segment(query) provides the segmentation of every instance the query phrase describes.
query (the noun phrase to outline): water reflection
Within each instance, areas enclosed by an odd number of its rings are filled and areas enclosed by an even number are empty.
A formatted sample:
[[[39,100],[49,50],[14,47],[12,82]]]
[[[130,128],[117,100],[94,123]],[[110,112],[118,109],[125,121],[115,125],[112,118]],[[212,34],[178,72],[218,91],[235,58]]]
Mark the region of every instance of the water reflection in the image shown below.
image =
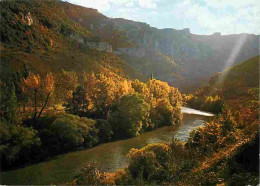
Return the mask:
[[[116,169],[126,167],[128,162],[126,155],[131,148],[141,148],[148,144],[163,142],[171,142],[172,138],[174,137],[184,141],[188,138],[190,131],[204,124],[212,117],[206,117],[209,113],[202,112],[204,115],[197,115],[191,114],[191,110],[184,108],[184,113],[188,110],[189,114],[184,114],[184,118],[182,124],[175,126],[165,127],[149,132],[147,132],[137,137],[129,139],[103,144],[93,148],[86,150],[69,153],[58,157],[53,160],[13,171],[1,173],[1,178],[5,184],[36,184],[65,183],[71,180],[75,172],[87,163],[96,162],[99,167],[102,171],[111,172],[115,171]],[[202,111],[196,111],[196,114]],[[44,179],[42,179],[42,175],[44,175]]]

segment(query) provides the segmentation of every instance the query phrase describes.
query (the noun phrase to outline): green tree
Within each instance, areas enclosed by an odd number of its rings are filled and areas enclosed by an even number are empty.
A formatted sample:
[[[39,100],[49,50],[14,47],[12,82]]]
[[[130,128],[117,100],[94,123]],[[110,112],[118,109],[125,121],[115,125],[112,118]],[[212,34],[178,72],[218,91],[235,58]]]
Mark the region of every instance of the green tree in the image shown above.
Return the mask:
[[[127,95],[122,97],[119,102],[111,111],[109,115],[109,122],[111,123],[114,133],[117,138],[121,138],[132,137],[139,135],[142,129],[143,125],[147,125],[148,120],[149,116],[149,106],[142,98],[142,97],[135,93],[136,94]]]
[[[95,126],[98,130],[98,135],[100,142],[105,142],[111,140],[113,133],[111,125],[107,120],[98,119],[97,121],[96,119],[96,123]]]
[[[8,97],[7,106],[7,120],[12,123],[14,123],[17,119],[18,104],[16,94],[15,88],[14,84],[12,84],[10,93]]]
[[[170,101],[162,100],[159,102],[158,102],[157,106],[152,109],[151,112],[151,117],[152,123],[156,124],[155,125],[155,128],[165,126],[170,126],[174,124],[175,124],[175,120],[174,109],[170,103],[168,102]]]

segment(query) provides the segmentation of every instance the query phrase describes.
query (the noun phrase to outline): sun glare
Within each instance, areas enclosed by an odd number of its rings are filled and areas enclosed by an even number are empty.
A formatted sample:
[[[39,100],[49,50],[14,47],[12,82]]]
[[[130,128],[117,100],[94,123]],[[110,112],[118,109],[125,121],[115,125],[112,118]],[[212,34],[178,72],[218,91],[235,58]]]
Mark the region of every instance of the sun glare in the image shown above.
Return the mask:
[[[215,84],[216,87],[219,83],[223,82],[228,73],[226,72],[224,72],[224,70],[230,67],[234,64],[236,58],[240,52],[241,49],[246,40],[247,36],[247,34],[242,34],[239,38],[237,42],[236,42],[228,59],[226,62],[224,67],[221,72],[222,72],[218,78],[218,79]]]

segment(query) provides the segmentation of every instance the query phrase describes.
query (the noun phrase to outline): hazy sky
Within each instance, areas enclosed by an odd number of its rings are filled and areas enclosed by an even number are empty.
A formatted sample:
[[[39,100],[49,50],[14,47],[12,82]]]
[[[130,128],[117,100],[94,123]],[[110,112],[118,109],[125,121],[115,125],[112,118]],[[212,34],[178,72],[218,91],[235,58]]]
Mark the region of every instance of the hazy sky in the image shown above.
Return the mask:
[[[98,11],[109,17],[116,18],[122,18],[149,23],[152,27],[163,28],[173,28],[177,29],[190,28],[191,32],[197,34],[211,34],[215,32],[220,32],[224,34],[249,33],[260,34],[260,0],[64,0],[71,3],[93,8],[98,9]]]

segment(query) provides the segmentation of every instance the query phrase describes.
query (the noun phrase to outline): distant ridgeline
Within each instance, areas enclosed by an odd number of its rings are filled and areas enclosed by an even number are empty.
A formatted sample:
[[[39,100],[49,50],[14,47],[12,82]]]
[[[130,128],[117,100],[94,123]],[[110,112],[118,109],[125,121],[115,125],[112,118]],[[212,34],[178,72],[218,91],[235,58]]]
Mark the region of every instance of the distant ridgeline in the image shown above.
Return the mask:
[[[43,51],[55,56],[62,53],[69,52],[65,55],[72,55],[72,46],[76,50],[80,49],[82,53],[90,49],[94,49],[100,52],[106,52],[117,55],[122,59],[127,62],[130,67],[147,77],[153,73],[155,78],[168,82],[174,86],[188,91],[199,86],[204,83],[206,84],[211,76],[218,72],[222,71],[231,57],[235,64],[241,61],[244,61],[259,54],[259,35],[247,34],[225,35],[218,33],[210,35],[198,35],[192,34],[188,28],[182,30],[168,29],[159,29],[152,27],[145,23],[131,21],[119,18],[114,19],[106,17],[94,9],[86,8],[57,0],[58,1],[1,1],[1,41],[3,42],[1,51],[12,47],[21,47],[24,52],[30,55],[33,53],[45,53]],[[21,65],[29,59],[20,60],[25,57],[20,53],[16,55]],[[79,55],[75,51],[72,60],[76,64]],[[241,45],[238,53],[234,54],[235,47],[240,41]],[[93,58],[93,54],[87,53],[89,61]],[[11,55],[4,55],[3,59],[7,61]],[[38,52],[38,50],[43,50],[42,52]],[[33,57],[39,57],[34,54]],[[49,60],[53,60],[51,56]]]
[[[185,89],[185,87],[198,87],[202,82],[206,83],[212,75],[224,69],[226,63],[231,55],[233,50],[240,40],[244,40],[239,52],[234,58],[234,63],[246,60],[259,54],[259,35],[248,34],[222,35],[218,32],[211,35],[198,35],[192,34],[188,28],[182,30],[168,29],[159,29],[151,27],[147,23],[136,22],[119,18],[113,19],[105,16],[101,14],[96,10],[66,3],[62,3],[65,8],[66,14],[79,24],[84,26],[94,34],[112,45],[114,53],[120,56],[134,68],[148,75],[152,73],[158,78],[167,81],[175,86]],[[157,54],[165,58],[170,57],[174,60],[175,65],[170,64],[165,60],[156,60],[159,58]],[[159,66],[165,66],[165,69],[171,69],[168,71],[161,70]],[[160,63],[160,65],[154,65],[151,68],[150,64]],[[144,66],[148,66],[144,72]]]

